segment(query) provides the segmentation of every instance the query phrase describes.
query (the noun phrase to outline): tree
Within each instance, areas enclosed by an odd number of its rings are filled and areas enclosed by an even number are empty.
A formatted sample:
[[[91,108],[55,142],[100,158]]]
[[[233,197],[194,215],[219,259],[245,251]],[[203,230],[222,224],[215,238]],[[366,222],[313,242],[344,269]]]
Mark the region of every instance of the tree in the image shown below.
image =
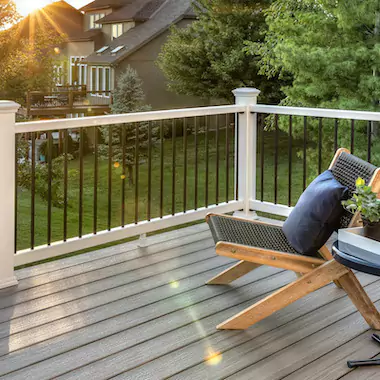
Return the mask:
[[[54,85],[56,80],[53,68],[57,60],[57,54],[54,48],[63,42],[63,38],[52,33],[47,32],[43,33],[36,33],[33,39],[25,38],[19,39],[16,28],[2,32],[0,39],[0,90],[1,96],[23,103],[25,102],[25,93],[29,90],[44,90],[49,89]]]
[[[263,11],[270,5],[271,0],[199,0],[198,5],[194,5],[198,19],[184,28],[172,27],[170,35],[159,56],[158,64],[169,81],[168,88],[179,94],[193,95],[205,98],[216,98],[232,101],[231,91],[235,88],[245,86],[258,87],[262,92],[261,99],[269,103],[276,103],[281,99],[280,86],[277,78],[268,78],[264,75],[259,74],[259,58],[246,55],[246,41],[262,42],[265,36],[267,28]]]
[[[18,22],[20,18],[16,11],[14,2],[0,0],[0,96],[23,103],[25,102],[25,94],[27,90],[43,90],[50,89],[55,84],[56,80],[53,68],[58,58],[59,51],[58,47],[65,41],[66,36],[50,23],[42,10],[37,14],[30,15]]]
[[[0,30],[6,27],[8,27],[12,25],[19,20],[20,16],[16,10],[16,6],[14,1],[4,0],[0,0]]]
[[[271,77],[277,76],[291,78],[291,85],[281,88],[287,97],[282,101],[282,105],[379,111],[380,87],[380,40],[379,36],[380,18],[380,2],[376,0],[361,1],[357,0],[344,1],[328,0],[277,0],[267,9],[267,22],[269,29],[264,43],[260,44],[248,43],[248,50],[253,57],[261,56],[261,73]],[[355,153],[365,157],[367,123],[358,122],[355,126],[355,136],[356,148]],[[326,119],[323,122],[323,146],[324,152],[334,146],[334,121]],[[350,133],[343,133],[350,130],[350,121],[341,121],[339,125],[339,145],[350,147]],[[308,132],[308,140],[311,146],[317,141],[319,121],[309,117]],[[293,136],[303,138],[303,120],[293,120]],[[312,148],[308,152],[311,162],[317,162],[313,157],[317,150]],[[286,132],[289,125],[285,121],[281,125]],[[373,144],[377,144],[376,139],[373,139]],[[374,154],[373,161],[378,160]]]
[[[287,97],[286,103],[307,106],[354,109],[379,110],[380,88],[380,78],[378,74],[380,69],[380,2],[376,0],[361,1],[357,0],[346,1],[326,0],[278,0],[271,5],[267,11],[267,21],[269,28],[265,43],[261,45],[259,52],[262,58],[262,72],[270,77],[279,74],[290,74],[293,78],[291,86],[284,87],[283,90]],[[257,56],[257,44],[250,43],[252,56]]]
[[[130,185],[133,185],[133,167],[136,162],[136,136],[138,139],[138,146],[139,150],[138,163],[147,155],[149,143],[149,128],[151,132],[151,145],[157,140],[156,135],[153,131],[153,126],[146,122],[139,123],[127,123],[119,126],[115,125],[102,128],[101,132],[103,143],[99,146],[100,155],[104,158],[109,158],[109,149],[112,148],[112,158],[114,162],[114,167],[119,170],[122,180],[126,178],[125,167],[128,172],[128,180]],[[117,114],[148,111],[151,107],[145,104],[145,96],[142,87],[143,84],[136,70],[128,66],[124,72],[117,78],[117,87],[113,95],[112,113]]]

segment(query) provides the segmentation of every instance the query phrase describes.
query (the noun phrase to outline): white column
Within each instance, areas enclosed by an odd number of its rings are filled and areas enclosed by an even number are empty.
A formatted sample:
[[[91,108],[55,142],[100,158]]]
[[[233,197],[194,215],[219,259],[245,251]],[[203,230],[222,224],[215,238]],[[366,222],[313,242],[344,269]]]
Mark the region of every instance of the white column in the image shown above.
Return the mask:
[[[0,208],[1,212],[0,217],[0,289],[16,285],[18,283],[14,273],[14,260],[15,222],[15,114],[20,105],[14,102],[8,101],[0,101],[0,129],[1,133],[0,144],[0,171],[1,175],[0,192]]]
[[[251,113],[250,106],[257,104],[257,98],[260,93],[260,90],[253,88],[240,88],[232,91],[235,97],[235,103],[238,105],[242,105],[247,106],[245,113],[238,114],[239,127],[237,132],[236,141],[238,141],[238,146],[239,150],[237,163],[238,167],[238,198],[240,201],[244,201],[244,206],[243,217],[255,217],[255,214],[250,211],[250,199],[254,200],[256,197],[256,163],[257,141],[257,116],[255,113]]]

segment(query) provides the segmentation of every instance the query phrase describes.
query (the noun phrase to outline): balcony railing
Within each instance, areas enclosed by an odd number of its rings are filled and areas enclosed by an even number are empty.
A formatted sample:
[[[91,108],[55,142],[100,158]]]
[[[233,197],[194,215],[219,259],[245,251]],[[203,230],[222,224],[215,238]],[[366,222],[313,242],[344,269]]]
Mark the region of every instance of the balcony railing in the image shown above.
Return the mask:
[[[11,102],[0,103],[0,117],[3,127],[0,154],[2,165],[1,204],[3,216],[0,220],[0,241],[2,245],[2,265],[0,269],[0,285],[4,287],[15,283],[12,267],[37,261],[202,219],[210,212],[226,213],[240,211],[244,217],[253,217],[255,212],[263,212],[286,217],[311,178],[326,168],[336,148],[345,146],[371,160],[377,124],[380,120],[380,113],[256,105],[259,91],[254,89],[235,89],[236,105],[196,108],[21,123],[14,122],[17,105]],[[16,172],[14,163],[16,153]]]
[[[103,114],[110,111],[110,107],[113,101],[111,91],[89,91],[85,88],[77,88],[69,87],[63,88],[59,87],[53,91],[28,91],[26,99],[27,116],[34,116],[65,115],[73,113],[98,113]]]

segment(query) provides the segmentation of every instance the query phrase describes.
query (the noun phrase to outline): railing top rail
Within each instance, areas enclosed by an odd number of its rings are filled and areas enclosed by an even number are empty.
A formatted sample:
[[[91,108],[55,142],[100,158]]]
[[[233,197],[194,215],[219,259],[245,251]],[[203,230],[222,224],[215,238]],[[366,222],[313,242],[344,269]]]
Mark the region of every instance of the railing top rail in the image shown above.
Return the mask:
[[[380,112],[374,112],[346,110],[332,109],[314,108],[292,107],[265,105],[258,104],[251,106],[251,112],[283,115],[304,116],[318,117],[338,119],[346,119],[368,121],[380,121]]]
[[[85,127],[138,122],[163,120],[190,117],[225,114],[229,114],[239,112],[246,112],[246,106],[229,105],[225,106],[201,107],[184,109],[155,111],[101,116],[77,118],[78,119],[61,119],[16,123],[16,133],[38,132],[43,131],[56,130],[73,129]]]

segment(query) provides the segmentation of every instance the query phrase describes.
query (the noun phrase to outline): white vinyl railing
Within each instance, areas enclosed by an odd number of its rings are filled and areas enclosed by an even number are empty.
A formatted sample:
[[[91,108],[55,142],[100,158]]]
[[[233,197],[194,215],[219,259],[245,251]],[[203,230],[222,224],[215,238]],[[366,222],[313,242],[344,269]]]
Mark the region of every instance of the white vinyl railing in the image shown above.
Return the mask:
[[[380,113],[273,106],[256,104],[260,90],[245,88],[233,91],[236,99],[235,105],[160,111],[68,119],[15,123],[15,114],[20,105],[13,102],[0,101],[0,124],[2,128],[2,138],[0,142],[0,163],[1,167],[0,206],[2,213],[0,220],[0,243],[1,247],[0,288],[18,284],[14,272],[14,267],[25,264],[134,236],[142,235],[151,232],[202,219],[210,212],[226,213],[243,210],[243,215],[249,218],[254,216],[254,211],[260,211],[287,217],[293,208],[284,205],[258,201],[256,194],[257,140],[257,113],[306,116],[341,119],[380,121]],[[54,131],[83,128],[91,126],[110,126],[128,123],[185,118],[221,114],[235,114],[236,127],[235,144],[235,184],[238,194],[235,194],[235,200],[177,213],[139,222],[108,230],[55,242],[49,245],[40,246],[14,253],[15,229],[15,136],[19,133]]]

